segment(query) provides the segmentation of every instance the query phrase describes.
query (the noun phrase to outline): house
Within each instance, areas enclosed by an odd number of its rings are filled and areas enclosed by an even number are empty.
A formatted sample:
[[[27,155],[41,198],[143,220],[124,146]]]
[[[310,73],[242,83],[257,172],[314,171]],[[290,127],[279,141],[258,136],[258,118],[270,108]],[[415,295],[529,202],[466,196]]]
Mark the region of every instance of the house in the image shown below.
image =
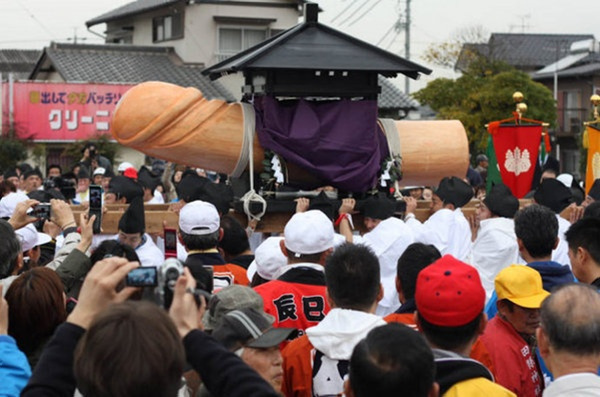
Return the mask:
[[[302,13],[304,0],[239,1],[217,0],[137,0],[85,22],[88,29],[106,23],[105,35],[107,43],[129,44],[147,46],[165,46],[172,47],[177,55],[186,63],[206,67],[253,46],[296,24]],[[242,81],[240,77],[230,77],[221,81],[229,91],[240,97]]]
[[[588,120],[593,110],[589,98],[600,86],[600,57],[598,53],[598,43],[592,34],[527,34],[493,33],[487,43],[464,44],[456,64],[456,69],[464,71],[470,59],[475,55],[503,61],[519,70],[529,73],[533,79],[543,84],[556,94],[557,106],[557,127],[551,132],[555,154],[561,161],[561,171],[580,175],[580,157],[579,140],[584,121]],[[536,105],[528,102],[529,107]]]
[[[569,170],[566,172],[579,172],[581,155],[580,146],[581,135],[584,128],[583,123],[593,118],[593,107],[589,98],[595,94],[600,94],[600,55],[598,50],[599,44],[594,38],[572,43],[570,50],[565,56],[532,74],[532,78],[552,89],[556,88],[557,98],[558,126],[556,130],[556,143],[560,148],[560,157],[563,170]]]
[[[101,15],[86,22],[86,26],[92,29],[102,24],[106,24],[105,34],[107,43],[113,43],[149,46],[169,46],[187,64],[196,64],[200,67],[209,67],[253,46],[297,24],[303,13],[305,0],[234,1],[220,0],[138,0]],[[379,81],[382,91],[379,96],[381,117],[401,118],[419,105],[395,86],[390,80],[380,77]],[[229,75],[218,80],[237,98],[241,98],[242,93],[241,88],[244,82],[241,75]]]
[[[212,82],[201,74],[201,67],[194,64],[185,64],[172,47],[160,46],[139,46],[119,44],[106,44],[102,45],[53,43],[46,47],[28,75],[29,80],[62,83],[88,82],[87,88],[99,83],[108,84],[121,83],[125,85],[124,90],[133,84],[151,80],[163,81],[178,85],[196,87],[201,90],[207,99],[222,99],[228,101],[235,101],[233,95],[218,82]],[[66,159],[61,156],[69,135],[63,134],[65,128],[57,128],[55,134],[42,134],[32,139],[45,141],[46,162],[59,164],[65,168],[75,159]],[[139,165],[143,163],[144,158],[142,154],[127,148],[122,148],[119,153],[121,158]],[[75,128],[71,139],[86,139],[77,135]],[[43,168],[46,164],[40,164]]]
[[[13,80],[26,79],[35,65],[40,56],[41,51],[37,50],[4,49],[3,49],[0,49],[0,67],[1,81],[7,81],[10,73]]]
[[[534,72],[562,58],[568,54],[572,43],[594,38],[594,35],[568,34],[532,34],[492,33],[487,43],[468,43],[463,45],[455,67],[457,70],[464,71],[470,59],[474,55],[482,56],[489,59],[503,61],[519,70],[529,73]]]

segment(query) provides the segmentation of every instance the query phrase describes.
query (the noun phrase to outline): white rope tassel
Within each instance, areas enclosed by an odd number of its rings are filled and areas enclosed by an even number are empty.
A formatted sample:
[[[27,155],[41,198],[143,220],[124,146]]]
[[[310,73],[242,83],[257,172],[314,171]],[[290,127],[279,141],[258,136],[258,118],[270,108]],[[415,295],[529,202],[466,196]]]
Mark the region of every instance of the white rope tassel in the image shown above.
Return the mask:
[[[390,158],[393,160],[401,158],[401,148],[399,134],[395,121],[392,119],[379,119],[379,122],[386,136]],[[394,197],[397,199],[402,198],[402,195],[399,189],[399,185],[398,181],[395,181],[394,186]]]
[[[247,163],[249,167],[250,189],[240,200],[242,201],[245,214],[247,215],[249,221],[260,221],[266,210],[267,204],[263,197],[256,193],[254,186],[254,176],[253,141],[255,129],[255,117],[254,108],[249,103],[241,103],[244,117],[244,133],[242,149],[234,173],[239,172],[238,178],[245,168]],[[262,211],[256,215],[251,212],[250,205],[251,201],[259,202],[262,206]]]

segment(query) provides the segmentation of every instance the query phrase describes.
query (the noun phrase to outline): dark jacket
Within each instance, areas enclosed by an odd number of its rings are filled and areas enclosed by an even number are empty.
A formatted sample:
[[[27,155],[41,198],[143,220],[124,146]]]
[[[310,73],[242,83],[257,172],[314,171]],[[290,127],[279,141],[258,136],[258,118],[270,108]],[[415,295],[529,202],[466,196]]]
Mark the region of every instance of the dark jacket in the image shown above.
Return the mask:
[[[277,397],[278,395],[268,383],[249,367],[235,354],[228,351],[214,339],[204,332],[197,330],[193,330],[186,335],[183,341],[188,361],[199,374],[208,389],[214,396],[241,397]],[[85,332],[83,328],[70,323],[63,323],[57,330],[54,336],[47,346],[28,384],[20,395],[24,397],[51,396],[73,396],[76,386],[73,370],[73,353],[78,342]]]
[[[544,290],[551,292],[554,287],[567,283],[576,281],[568,265],[562,265],[559,263],[552,261],[540,261],[538,262],[531,262],[526,265],[538,271],[542,278],[543,286]]]

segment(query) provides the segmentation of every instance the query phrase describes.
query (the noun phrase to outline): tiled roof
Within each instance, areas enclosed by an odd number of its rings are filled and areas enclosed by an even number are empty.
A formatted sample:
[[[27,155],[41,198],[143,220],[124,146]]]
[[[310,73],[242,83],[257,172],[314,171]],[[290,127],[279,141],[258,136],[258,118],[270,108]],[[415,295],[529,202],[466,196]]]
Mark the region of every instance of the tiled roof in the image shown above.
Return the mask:
[[[594,39],[594,36],[590,34],[527,34],[493,33],[490,38],[487,44],[465,44],[457,63],[457,68],[461,69],[461,60],[463,51],[475,51],[484,56],[491,56],[496,60],[502,60],[517,68],[538,69],[557,61],[557,60],[566,56],[569,52],[570,47],[573,42],[589,39]]]
[[[183,0],[137,0],[96,17],[86,22],[86,26],[88,27],[107,22],[132,16],[181,2],[186,2]],[[213,0],[209,1],[203,0],[195,0],[195,3],[201,3],[205,2],[210,3],[214,3],[219,0]],[[297,0],[294,3],[290,1],[290,5],[306,3],[306,0]],[[228,0],[222,0],[220,2],[227,4]],[[236,5],[240,5],[238,1]]]
[[[512,65],[530,66],[533,67],[539,66],[541,67],[553,62],[567,55],[573,42],[594,38],[592,34],[586,35],[548,34],[512,34],[496,33],[491,35],[489,44],[493,52],[497,46],[502,55],[502,59]]]
[[[149,11],[180,2],[183,0],[137,0],[110,11],[90,20],[85,23],[87,27],[134,15]]]
[[[15,79],[26,79],[31,71],[34,67],[42,52],[38,50],[1,49],[0,50],[0,73],[6,74],[3,79],[7,78],[8,73],[13,73]]]
[[[191,86],[200,89],[207,99],[220,98],[229,101],[235,101],[233,95],[218,82],[212,82],[206,77],[201,74],[202,67],[183,64],[171,47],[151,47],[115,44],[95,45],[59,44],[55,43],[46,48],[30,78],[36,78],[38,71],[43,67],[45,59],[49,59],[57,72],[68,82],[136,83],[147,81],[163,81],[186,87]]]
[[[418,102],[407,95],[386,78],[380,75],[378,77],[378,82],[381,87],[381,92],[378,96],[378,107],[381,109],[415,109],[419,106]]]

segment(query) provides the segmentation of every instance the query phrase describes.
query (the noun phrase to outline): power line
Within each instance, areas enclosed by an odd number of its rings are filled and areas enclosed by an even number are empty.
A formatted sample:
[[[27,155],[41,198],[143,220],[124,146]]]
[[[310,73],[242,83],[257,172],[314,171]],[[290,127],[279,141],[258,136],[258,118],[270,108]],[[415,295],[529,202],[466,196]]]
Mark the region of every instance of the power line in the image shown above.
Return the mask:
[[[393,30],[395,29],[396,25],[396,21],[394,21],[394,22],[390,28],[386,32],[379,40],[376,44],[376,46],[379,46],[387,37],[392,31]]]
[[[343,21],[338,25],[341,26],[343,25],[356,15],[367,3],[368,5],[369,0],[365,0],[365,2],[363,3],[356,9]]]
[[[342,15],[355,4],[355,1],[354,0],[350,1],[348,5],[339,13],[329,22],[332,23],[336,21],[334,20],[336,20]]]
[[[19,0],[17,0],[17,2],[22,9],[42,28],[49,36],[53,37],[55,36],[37,17]]]
[[[377,0],[376,2],[359,17],[352,22],[350,23],[349,27],[353,26],[356,22],[360,20],[367,14],[376,6],[383,0]]]

